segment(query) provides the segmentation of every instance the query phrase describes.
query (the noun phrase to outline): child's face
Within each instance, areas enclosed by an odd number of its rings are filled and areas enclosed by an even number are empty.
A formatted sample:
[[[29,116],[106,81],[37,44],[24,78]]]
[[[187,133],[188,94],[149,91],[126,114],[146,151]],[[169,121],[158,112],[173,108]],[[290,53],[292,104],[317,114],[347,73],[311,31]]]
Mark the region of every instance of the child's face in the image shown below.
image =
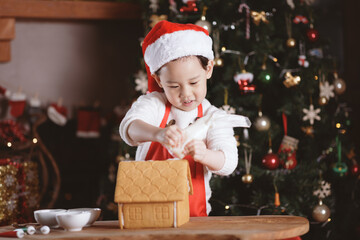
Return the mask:
[[[159,74],[153,76],[161,88],[163,88],[165,94],[169,102],[175,107],[184,111],[190,111],[196,108],[205,98],[207,91],[207,79],[211,78],[213,67],[213,61],[209,61],[206,71],[202,66],[199,60],[196,56],[190,56],[188,57],[182,58],[168,63],[163,66]]]

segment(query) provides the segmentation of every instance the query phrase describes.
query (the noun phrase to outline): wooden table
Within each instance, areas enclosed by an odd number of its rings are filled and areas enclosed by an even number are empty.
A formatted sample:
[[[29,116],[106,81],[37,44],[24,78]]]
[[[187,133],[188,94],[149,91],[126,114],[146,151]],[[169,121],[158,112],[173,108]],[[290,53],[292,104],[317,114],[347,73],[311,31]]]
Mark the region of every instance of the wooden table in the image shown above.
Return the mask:
[[[137,229],[130,229],[120,230],[118,221],[101,221],[95,222],[93,226],[86,228],[79,232],[67,232],[61,229],[52,229],[49,235],[44,235],[39,234],[31,235],[27,235],[22,239],[49,239],[66,240],[70,239],[83,240],[143,240],[147,239],[154,240],[162,240],[166,239],[177,240],[207,240],[212,239],[223,240],[227,239],[254,240],[283,239],[302,235],[308,232],[309,228],[309,223],[306,218],[293,216],[280,216],[243,216],[201,217],[191,218],[188,223],[178,228]],[[11,226],[0,227],[1,232],[14,229]],[[1,240],[6,238],[0,238]]]

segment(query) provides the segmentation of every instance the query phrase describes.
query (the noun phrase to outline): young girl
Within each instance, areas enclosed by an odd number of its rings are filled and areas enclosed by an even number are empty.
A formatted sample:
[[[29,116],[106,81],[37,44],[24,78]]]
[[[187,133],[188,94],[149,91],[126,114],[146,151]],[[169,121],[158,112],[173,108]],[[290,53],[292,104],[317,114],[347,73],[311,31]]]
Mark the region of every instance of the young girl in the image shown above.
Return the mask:
[[[207,91],[207,80],[211,77],[214,64],[213,60],[212,41],[205,29],[192,24],[178,24],[165,21],[161,21],[151,30],[145,38],[142,46],[148,77],[149,94],[138,97],[120,124],[120,135],[125,142],[132,146],[138,146],[136,154],[136,160],[164,160],[176,157],[171,155],[164,146],[178,147],[183,141],[185,136],[182,129],[193,123],[196,119],[209,114],[227,114],[212,105],[205,98]],[[185,146],[184,153],[190,165],[194,194],[189,197],[190,205],[190,216],[207,216],[211,209],[208,201],[211,195],[209,183],[212,173],[220,175],[230,175],[236,167],[238,162],[237,146],[232,127],[210,128],[205,140],[192,140]]]

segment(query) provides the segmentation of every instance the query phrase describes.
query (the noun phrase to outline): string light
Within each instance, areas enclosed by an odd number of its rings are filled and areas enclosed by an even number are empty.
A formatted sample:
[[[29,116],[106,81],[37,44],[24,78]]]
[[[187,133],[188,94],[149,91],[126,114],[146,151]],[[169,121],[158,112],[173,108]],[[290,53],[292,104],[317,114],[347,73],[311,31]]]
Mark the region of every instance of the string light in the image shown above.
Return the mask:
[[[10,142],[8,142],[7,145],[9,148],[12,147],[12,143]]]
[[[225,208],[227,210],[231,207],[228,205],[226,205]]]
[[[340,123],[336,123],[336,128],[340,128],[341,126],[341,124]]]
[[[33,142],[35,145],[38,141],[37,138],[33,138]]]

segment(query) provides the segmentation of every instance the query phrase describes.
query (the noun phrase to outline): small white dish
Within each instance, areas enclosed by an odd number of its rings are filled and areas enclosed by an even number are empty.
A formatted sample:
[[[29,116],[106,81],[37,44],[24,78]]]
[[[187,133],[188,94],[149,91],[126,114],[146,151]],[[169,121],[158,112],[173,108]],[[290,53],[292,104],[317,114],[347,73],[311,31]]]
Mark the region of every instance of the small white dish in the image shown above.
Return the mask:
[[[101,213],[101,209],[99,208],[73,208],[75,209],[70,209],[67,211],[72,212],[90,212],[91,214],[90,218],[88,222],[85,226],[86,227],[88,227],[92,225],[99,217]]]
[[[63,212],[56,214],[56,219],[59,225],[67,231],[73,232],[76,231],[81,231],[83,227],[87,224],[90,218],[91,214],[90,212],[86,212],[82,211],[83,212],[77,211],[66,211],[68,212]]]
[[[56,214],[63,212],[67,212],[66,211],[65,209],[41,209],[43,210],[38,210],[34,211],[34,217],[38,224],[39,223],[41,225],[45,225],[50,227],[51,228],[55,228],[59,227],[59,225],[56,219]]]

